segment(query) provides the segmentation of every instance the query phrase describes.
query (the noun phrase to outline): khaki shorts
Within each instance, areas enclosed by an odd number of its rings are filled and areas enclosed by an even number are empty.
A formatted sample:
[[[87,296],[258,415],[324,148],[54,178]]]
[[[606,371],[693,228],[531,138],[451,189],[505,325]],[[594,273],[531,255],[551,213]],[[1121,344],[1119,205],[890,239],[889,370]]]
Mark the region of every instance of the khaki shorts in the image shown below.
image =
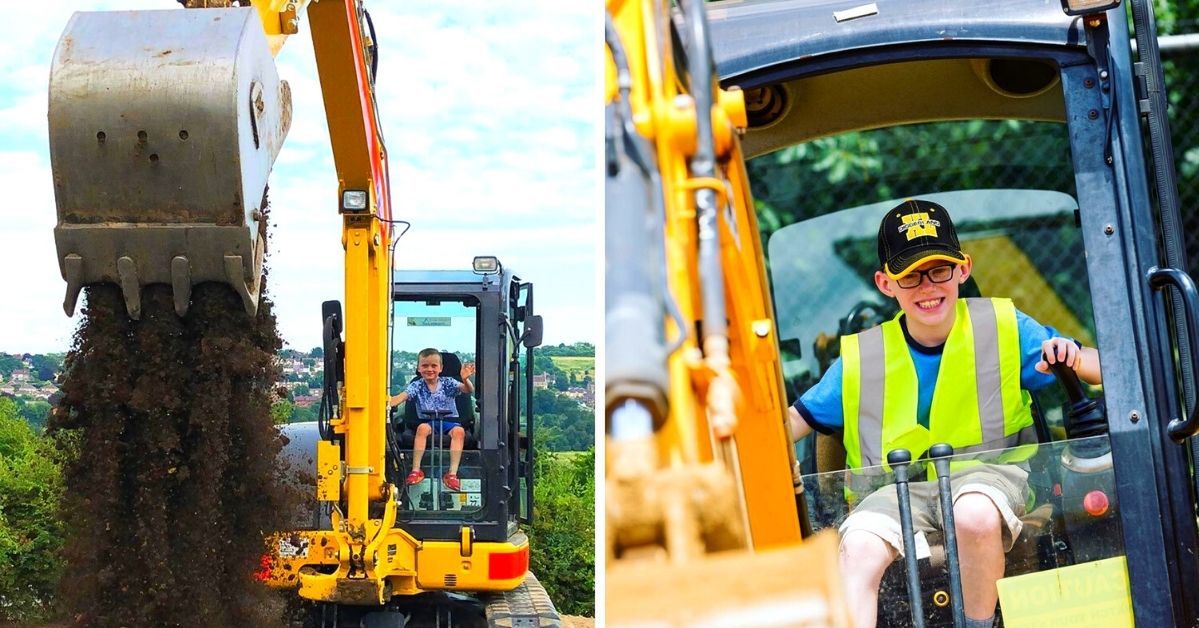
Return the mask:
[[[1023,526],[1019,517],[1025,513],[1029,491],[1026,470],[1014,465],[987,465],[977,465],[950,475],[954,503],[964,494],[977,493],[988,497],[997,508],[1005,525],[1002,530],[1005,552],[1011,549]],[[877,535],[899,552],[900,556],[904,555],[897,494],[894,484],[879,489],[862,500],[839,527],[842,538],[851,530],[864,530]],[[942,530],[943,526],[937,485],[936,481],[909,482],[912,517],[917,557],[924,558],[930,554],[926,533]]]

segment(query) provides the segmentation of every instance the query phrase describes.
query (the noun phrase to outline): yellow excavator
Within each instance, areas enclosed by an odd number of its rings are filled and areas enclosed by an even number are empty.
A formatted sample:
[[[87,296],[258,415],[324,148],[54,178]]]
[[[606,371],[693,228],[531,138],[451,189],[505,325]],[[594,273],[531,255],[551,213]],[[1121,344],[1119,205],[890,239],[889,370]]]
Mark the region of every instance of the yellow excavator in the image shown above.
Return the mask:
[[[720,89],[715,80],[703,3],[698,1],[611,0],[607,1],[606,154],[606,480],[607,621],[612,625],[849,625],[837,573],[837,540],[830,532],[804,541],[799,513],[805,496],[784,419],[786,409],[777,335],[752,202],[738,137],[747,124],[743,92]]]
[[[293,433],[292,459],[305,459],[315,478],[316,525],[272,534],[261,578],[274,588],[293,589],[316,605],[315,626],[393,626],[432,621],[463,625],[561,625],[551,602],[529,569],[529,543],[518,525],[532,514],[532,348],[540,343],[541,319],[533,313],[532,289],[491,257],[480,257],[471,271],[409,277],[392,274],[393,221],[387,159],[375,98],[376,40],[373,24],[361,0],[186,0],[184,10],[75,13],[60,39],[50,75],[49,132],[58,218],[55,236],[61,272],[67,284],[64,310],[71,315],[82,287],[103,282],[120,286],[129,317],[140,317],[142,288],[151,284],[171,285],[176,314],[187,316],[193,285],[218,282],[235,289],[247,314],[254,315],[259,305],[266,237],[268,177],[291,123],[291,91],[276,71],[274,57],[306,18],[312,37],[338,182],[335,198],[343,226],[345,301],[325,303],[325,408],[315,438]],[[412,453],[397,440],[403,422],[389,418],[390,324],[403,318],[410,325],[452,326],[465,315],[480,332],[464,342],[478,363],[476,443],[461,464],[462,488],[454,494],[430,482],[408,487],[403,481]],[[458,304],[444,315],[433,306]],[[439,465],[441,451],[427,456]]]

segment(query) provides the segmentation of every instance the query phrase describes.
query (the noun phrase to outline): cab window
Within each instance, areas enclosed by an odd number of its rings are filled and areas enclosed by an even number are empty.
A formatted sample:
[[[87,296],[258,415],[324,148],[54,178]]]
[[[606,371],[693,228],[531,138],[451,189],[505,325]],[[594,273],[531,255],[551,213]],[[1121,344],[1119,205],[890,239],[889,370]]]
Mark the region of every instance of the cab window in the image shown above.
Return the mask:
[[[436,517],[443,511],[474,512],[482,509],[485,477],[478,448],[477,404],[475,395],[459,389],[458,393],[433,403],[441,411],[435,411],[411,398],[392,409],[389,436],[392,482],[401,489],[401,508],[409,518]],[[418,392],[429,386],[418,371],[421,351],[428,348],[439,350],[436,360],[441,363],[440,376],[462,381],[461,365],[477,362],[479,302],[472,297],[422,298],[408,301],[399,296],[393,306],[390,395],[398,395],[415,382]],[[435,388],[444,393],[439,384],[431,384]],[[454,444],[459,437],[462,445]]]
[[[817,383],[839,356],[841,337],[866,330],[896,316],[899,306],[875,287],[873,276],[878,267],[877,236],[883,213],[909,198],[929,199],[950,210],[963,250],[974,258],[973,275],[961,289],[961,297],[1011,297],[1017,309],[1062,335],[1095,347],[1091,292],[1080,226],[1069,130],[1065,123],[1016,119],[970,119],[921,123],[836,133],[783,146],[777,139],[757,139],[757,145],[771,148],[747,162],[778,327],[787,398],[790,404]],[[1124,554],[1118,518],[1106,504],[1101,509],[1082,499],[1095,491],[1114,501],[1115,489],[1108,456],[1106,469],[1082,473],[1065,465],[1081,451],[1108,451],[1107,436],[1067,442],[1063,428],[1064,394],[1059,386],[1053,385],[1034,394],[1034,414],[1041,416],[1049,436],[1017,458],[1019,467],[1028,471],[1028,500],[1024,530],[1006,559],[1006,577],[999,589],[1009,597],[1028,581],[1013,579],[1079,563],[1118,558]],[[796,444],[803,471],[808,514],[815,529],[836,529],[864,494],[844,468],[824,466],[832,457],[822,454],[829,441],[840,447],[840,434],[830,437],[813,435]],[[880,591],[881,623],[904,624],[907,594],[901,561],[890,569]],[[945,584],[943,564],[920,571],[926,594]],[[962,457],[959,462],[1013,464],[1010,450]],[[877,484],[895,482],[888,468],[862,469]],[[794,121],[778,125],[781,133],[794,132]],[[927,479],[923,466],[913,466],[918,479]],[[817,438],[822,439],[818,466]]]
[[[928,199],[947,208],[952,215],[963,250],[974,259],[973,277],[962,287],[961,296],[1010,297],[1021,312],[1087,345],[1095,347],[1092,308],[1081,233],[1078,227],[1068,132],[1065,124],[1016,120],[971,120],[912,125],[846,133],[784,148],[752,159],[748,164],[766,254],[783,355],[784,375],[791,402],[815,384],[838,355],[840,335],[862,331],[894,316],[899,308],[875,288],[873,274],[878,269],[877,234],[883,213],[908,198]],[[1037,397],[1049,423],[1060,433],[1062,394],[1054,386]]]

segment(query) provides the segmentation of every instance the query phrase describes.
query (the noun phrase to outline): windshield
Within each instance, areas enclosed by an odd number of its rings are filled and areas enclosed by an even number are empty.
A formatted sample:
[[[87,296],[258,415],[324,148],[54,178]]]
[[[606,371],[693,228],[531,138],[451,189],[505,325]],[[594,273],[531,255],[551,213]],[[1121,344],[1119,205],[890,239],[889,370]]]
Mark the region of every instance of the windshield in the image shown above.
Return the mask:
[[[980,119],[935,122],[852,131],[790,145],[753,158],[748,165],[779,334],[784,379],[789,405],[813,387],[840,357],[841,338],[875,327],[897,315],[899,305],[876,288],[879,225],[886,211],[913,197],[937,203],[950,211],[963,251],[973,259],[973,273],[960,289],[960,297],[1010,297],[1017,310],[1066,337],[1095,347],[1091,292],[1080,225],[1068,126],[1055,122]],[[1006,577],[1000,581],[1000,611],[1005,625],[1040,625],[1096,610],[1100,620],[1127,616],[1128,587],[1110,461],[1073,468],[1063,425],[1065,396],[1058,385],[1032,392],[1032,411],[1041,444],[998,451],[987,463],[1009,466],[1027,488],[1020,515],[1023,527],[1006,559]],[[798,442],[795,450],[803,472],[808,516],[815,529],[836,530],[864,496],[891,489],[895,479],[883,468],[847,475],[841,437],[812,435]],[[928,625],[951,625],[944,550],[933,537],[930,554],[921,556],[919,575]],[[880,625],[911,625],[904,561],[892,564],[879,596]],[[781,137],[790,132],[785,122],[776,126]],[[777,142],[758,139],[758,145],[778,146]],[[1081,588],[1105,595],[1077,594]],[[1090,576],[1073,571],[1085,565]]]
[[[789,403],[814,385],[839,355],[839,337],[873,327],[897,314],[897,304],[876,289],[873,276],[878,267],[877,234],[883,213],[908,198],[928,199],[950,209],[963,249],[974,261],[973,275],[962,288],[961,296],[1010,297],[1019,311],[1088,346],[1094,346],[1094,325],[1066,126],[1047,122],[973,120],[910,125],[846,133],[799,144],[754,158],[749,166],[779,331],[785,381]],[[1054,386],[1039,394],[1038,404],[1060,438],[1061,396]],[[797,450],[806,471],[815,471],[810,442]]]
[[[394,406],[390,414],[391,481],[401,487],[401,508],[406,518],[438,518],[443,511],[474,512],[483,509],[486,477],[478,449],[477,398],[473,390],[475,376],[466,377],[477,360],[479,301],[472,297],[422,297],[418,299],[397,298],[393,306],[393,324],[390,395]]]

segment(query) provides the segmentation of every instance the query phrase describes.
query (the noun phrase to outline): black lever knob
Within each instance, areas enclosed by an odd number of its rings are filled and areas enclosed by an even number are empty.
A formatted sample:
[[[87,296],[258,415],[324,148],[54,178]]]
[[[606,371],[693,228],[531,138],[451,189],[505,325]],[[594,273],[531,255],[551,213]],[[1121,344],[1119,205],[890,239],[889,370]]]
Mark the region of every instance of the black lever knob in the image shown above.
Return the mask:
[[[905,465],[911,462],[911,455],[909,451],[910,450],[899,448],[890,451],[887,455],[887,461],[890,466]]]
[[[954,451],[952,446],[946,443],[938,443],[933,445],[929,450],[929,456],[934,459],[951,457],[953,455]]]

